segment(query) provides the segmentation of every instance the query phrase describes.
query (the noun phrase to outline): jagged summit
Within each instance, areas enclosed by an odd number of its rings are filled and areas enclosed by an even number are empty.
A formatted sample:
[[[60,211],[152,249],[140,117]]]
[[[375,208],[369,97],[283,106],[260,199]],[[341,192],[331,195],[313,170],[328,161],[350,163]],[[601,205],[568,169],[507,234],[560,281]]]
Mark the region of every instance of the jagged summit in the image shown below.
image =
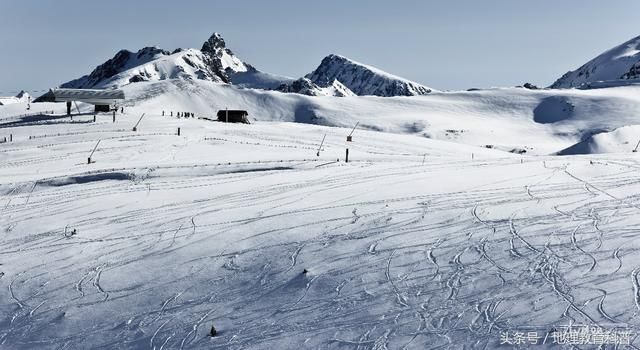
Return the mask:
[[[353,60],[341,55],[334,54],[330,54],[323,59],[318,67],[312,72],[305,76],[316,84],[323,87],[330,85],[336,80],[342,84],[357,95],[373,95],[386,97],[391,96],[409,96],[429,94],[433,89],[412,81],[390,74],[379,69]]]
[[[244,72],[255,69],[238,58],[233,53],[230,49],[226,48],[226,44],[220,33],[213,33],[208,40],[204,42],[201,50],[205,63],[210,66],[211,71],[215,72],[225,83],[232,83],[232,77],[235,73]]]
[[[583,65],[576,70],[567,72],[549,87],[554,88],[588,87],[595,83],[606,82],[610,84],[623,84],[627,83],[631,80],[636,80],[640,78],[640,35],[624,43],[606,51]]]
[[[226,49],[226,44],[223,38],[220,33],[214,32],[209,38],[208,40],[204,42],[201,51],[204,52],[214,53],[221,49]]]

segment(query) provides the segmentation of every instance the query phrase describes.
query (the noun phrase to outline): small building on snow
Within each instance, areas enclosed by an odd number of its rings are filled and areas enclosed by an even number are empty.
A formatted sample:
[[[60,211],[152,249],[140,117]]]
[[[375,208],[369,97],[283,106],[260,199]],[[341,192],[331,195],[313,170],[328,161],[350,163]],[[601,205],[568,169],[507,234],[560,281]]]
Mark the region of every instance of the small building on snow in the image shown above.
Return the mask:
[[[222,122],[239,123],[250,124],[248,117],[248,112],[245,110],[219,110],[217,113],[217,119]]]

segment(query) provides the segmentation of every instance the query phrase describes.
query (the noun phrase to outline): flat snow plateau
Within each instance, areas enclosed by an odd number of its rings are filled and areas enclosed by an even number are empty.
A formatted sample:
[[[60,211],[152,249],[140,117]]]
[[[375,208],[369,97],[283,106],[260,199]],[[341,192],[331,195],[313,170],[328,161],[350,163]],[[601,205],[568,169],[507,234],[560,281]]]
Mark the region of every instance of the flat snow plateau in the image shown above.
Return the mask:
[[[535,331],[543,338],[561,324],[596,324],[606,329],[632,327],[632,343],[639,347],[640,313],[640,157],[632,152],[578,156],[525,156],[422,137],[357,130],[350,147],[350,163],[343,162],[348,129],[268,120],[245,126],[163,116],[160,109],[194,111],[212,108],[194,97],[188,104],[166,99],[161,104],[141,101],[112,122],[111,114],[75,116],[72,121],[62,116],[62,105],[35,104],[33,108],[54,109],[58,115],[19,118],[11,105],[2,110],[0,138],[12,134],[14,140],[0,145],[0,347],[10,349],[77,349],[100,348],[137,349],[355,349],[496,348],[502,332]],[[238,99],[268,105],[274,93],[247,92]],[[566,92],[567,98],[597,99],[580,92]],[[281,99],[297,106],[303,97],[288,95]],[[541,108],[556,109],[565,102],[553,100]],[[91,165],[86,158],[100,139]],[[315,155],[324,134],[327,138],[319,157]],[[142,113],[146,113],[136,132],[131,129]],[[498,98],[498,93],[478,94],[478,98]],[[335,100],[338,107],[347,105],[349,98]],[[369,110],[382,100],[370,97]],[[442,102],[442,117],[452,114]],[[219,336],[207,336],[213,324]]]

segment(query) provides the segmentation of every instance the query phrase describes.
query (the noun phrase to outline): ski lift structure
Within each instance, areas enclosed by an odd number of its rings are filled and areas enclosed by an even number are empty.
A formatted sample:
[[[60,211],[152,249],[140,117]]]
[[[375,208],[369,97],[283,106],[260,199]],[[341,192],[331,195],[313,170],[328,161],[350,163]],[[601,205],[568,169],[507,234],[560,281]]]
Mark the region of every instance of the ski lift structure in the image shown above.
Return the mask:
[[[108,112],[117,108],[119,104],[123,103],[125,96],[124,91],[117,89],[77,89],[57,88],[55,89],[50,89],[48,92],[34,100],[33,102],[66,102],[67,110],[67,115],[71,116],[71,111],[72,103],[76,104],[76,108],[79,112],[76,102],[82,102],[95,105],[95,112]]]

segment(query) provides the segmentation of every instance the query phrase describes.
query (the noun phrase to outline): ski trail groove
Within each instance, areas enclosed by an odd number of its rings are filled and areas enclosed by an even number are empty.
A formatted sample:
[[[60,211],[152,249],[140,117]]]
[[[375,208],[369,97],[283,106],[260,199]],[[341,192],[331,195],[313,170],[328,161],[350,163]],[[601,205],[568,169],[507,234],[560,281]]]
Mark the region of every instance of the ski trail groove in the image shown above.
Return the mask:
[[[105,301],[108,299],[109,295],[102,287],[100,283],[100,279],[103,269],[108,265],[105,263],[95,268],[95,272],[96,272],[95,276],[93,280],[93,285],[98,291],[100,293],[103,295],[103,301]]]

